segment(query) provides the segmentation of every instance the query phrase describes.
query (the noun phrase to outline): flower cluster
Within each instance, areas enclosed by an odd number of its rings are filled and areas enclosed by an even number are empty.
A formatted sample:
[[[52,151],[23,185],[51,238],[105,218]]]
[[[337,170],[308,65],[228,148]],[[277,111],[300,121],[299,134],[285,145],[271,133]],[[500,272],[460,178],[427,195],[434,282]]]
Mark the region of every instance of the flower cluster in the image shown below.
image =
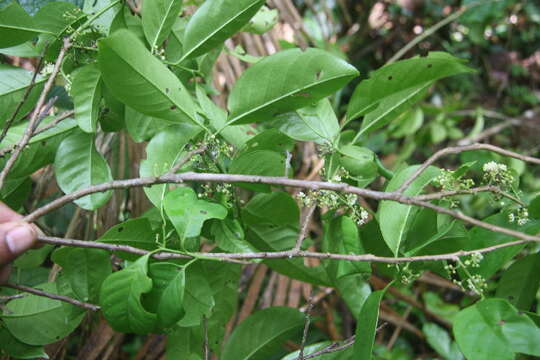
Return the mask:
[[[498,163],[494,161],[491,161],[484,164],[483,167],[484,174],[483,179],[484,182],[489,185],[497,185],[503,188],[507,188],[511,186],[513,181],[513,177],[506,165]]]
[[[471,179],[464,179],[462,175],[456,175],[456,171],[444,169],[441,169],[441,175],[435,178],[433,182],[435,186],[439,187],[444,191],[451,191],[464,190],[469,189],[474,186],[474,181]]]
[[[208,183],[202,185],[203,192],[198,194],[198,198],[206,198],[213,199],[219,202],[226,207],[231,208],[232,206],[233,188],[232,184],[226,183]]]
[[[331,210],[337,210],[344,207],[350,210],[350,218],[359,226],[365,224],[369,219],[369,213],[362,207],[358,203],[358,196],[354,194],[348,194],[344,196],[341,196],[336,192],[328,190],[315,190],[307,194],[303,192],[296,193],[296,197],[305,207],[314,206],[325,207]]]
[[[413,282],[421,276],[421,272],[414,272],[414,271],[410,269],[409,264],[408,264],[401,268],[400,269],[398,265],[398,270],[400,273],[400,280],[402,284],[407,285],[411,284]]]
[[[515,210],[515,212],[510,212],[508,216],[508,220],[511,224],[512,223],[516,222],[519,226],[522,226],[526,224],[529,220],[529,216],[527,208],[523,207],[520,207]]]
[[[461,267],[463,271],[463,273],[467,276],[467,280],[459,280],[455,278],[451,281],[455,284],[459,286],[465,290],[471,291],[481,296],[488,286],[485,278],[478,274],[472,274],[468,271],[468,267],[473,268],[479,268],[480,264],[483,259],[483,255],[480,253],[475,253],[470,256],[470,258],[464,261],[458,260],[456,264],[449,264],[445,265],[445,269],[451,276],[456,277],[458,273],[457,269]]]

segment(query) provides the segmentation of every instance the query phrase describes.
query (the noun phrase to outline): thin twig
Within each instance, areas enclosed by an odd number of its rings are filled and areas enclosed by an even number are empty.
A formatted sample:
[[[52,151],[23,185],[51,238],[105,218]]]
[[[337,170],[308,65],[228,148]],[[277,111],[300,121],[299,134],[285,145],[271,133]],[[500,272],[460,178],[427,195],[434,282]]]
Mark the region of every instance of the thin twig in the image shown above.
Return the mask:
[[[443,191],[435,193],[414,196],[418,200],[424,201],[437,200],[454,196],[471,194],[475,194],[483,192],[489,192],[497,194],[510,200],[522,206],[526,207],[526,204],[518,198],[506,192],[502,191],[499,187],[491,185],[487,185],[478,187],[474,188],[449,191]]]
[[[204,335],[203,333],[204,338],[203,343],[203,360],[209,360],[210,358],[209,344],[208,337],[208,321],[207,317],[203,314],[202,324],[203,322],[203,329]]]
[[[41,69],[45,56],[44,56],[48,48],[49,44],[47,44],[43,50],[39,61],[32,76],[30,83],[26,89],[21,100],[18,104],[14,112],[5,124],[5,125],[0,136],[0,144],[1,144],[8,132],[11,127],[13,122],[17,116],[22,107],[27,100],[36,82],[37,76]]]
[[[59,54],[53,70],[46,83],[37,103],[36,108],[22,137],[16,146],[11,157],[7,160],[6,164],[0,173],[0,189],[2,189],[5,180],[21,153],[29,142],[34,130],[40,119],[40,110],[44,106],[46,98],[53,85],[54,85],[55,79],[60,70],[61,65],[66,54],[71,45],[70,39],[65,39],[64,44]]]
[[[187,153],[186,156],[173,166],[169,172],[169,174],[173,174],[177,172],[179,170],[196,155],[204,153],[207,149],[207,146],[208,145],[204,144],[199,147]]]
[[[305,356],[303,360],[306,360],[318,357],[322,355],[336,352],[344,350],[348,348],[353,345],[354,345],[355,341],[355,334],[342,342],[333,343],[322,349],[318,351]],[[386,323],[381,324],[376,330],[377,333],[386,326]]]
[[[357,187],[344,183],[337,183],[291,179],[282,177],[274,177],[251,175],[204,173],[187,172],[178,174],[168,174],[157,177],[150,177],[111,181],[107,183],[91,186],[63,196],[47,204],[24,217],[25,221],[32,222],[45,214],[81,197],[95,193],[116,189],[121,189],[133,187],[140,187],[158,184],[173,183],[182,183],[188,181],[200,182],[243,183],[256,183],[285,186],[315,190],[323,189],[356,194],[362,197],[378,200],[394,201],[399,203],[418,206],[431,209],[439,213],[445,214],[470,224],[495,232],[501,233],[527,241],[540,241],[540,237],[513,230],[481,221],[455,210],[448,209],[398,192],[383,192]],[[496,149],[505,150],[489,145],[485,145]],[[530,158],[535,160],[540,162],[540,159]]]
[[[0,285],[0,286],[10,288],[40,296],[69,303],[75,306],[81,307],[93,311],[99,311],[100,307],[96,305],[84,302],[68,297],[51,293],[41,290],[29,287],[22,285],[11,283],[5,283]]]
[[[414,38],[402,48],[393,56],[387,61],[386,65],[391,64],[398,60],[410,50],[422,41],[437,32],[439,29],[456,20],[461,16],[467,11],[477,6],[491,2],[501,1],[499,0],[492,0],[490,1],[480,1],[466,5],[462,6],[459,10],[451,14],[447,17],[443,19],[426,30]]]
[[[429,158],[405,181],[396,192],[399,193],[403,193],[411,184],[419,176],[431,165],[437,161],[441,157],[452,154],[458,154],[463,152],[479,150],[486,150],[500,154],[505,156],[515,158],[527,162],[540,165],[540,159],[538,158],[524,155],[514,152],[489,144],[485,144],[477,143],[479,144],[474,144],[462,146],[448,147],[438,151]]]
[[[292,251],[296,251],[300,250],[303,242],[306,237],[310,222],[316,208],[316,206],[311,206],[309,207],[308,207],[297,239],[296,243]]]
[[[55,127],[56,126],[62,121],[74,115],[74,111],[70,110],[60,115],[54,120],[50,123],[38,129],[33,133],[32,137],[36,136]],[[9,153],[10,153],[16,148],[16,144],[13,145],[4,149],[0,150],[0,157],[4,156]]]
[[[508,247],[527,244],[531,240],[518,240],[500,244],[492,246],[473,250],[462,250],[454,252],[434,255],[427,255],[403,257],[384,257],[371,254],[349,254],[325,253],[310,251],[295,251],[291,250],[287,251],[263,252],[239,253],[197,252],[170,252],[166,250],[158,252],[152,253],[152,257],[159,260],[178,259],[191,259],[195,258],[202,259],[223,261],[234,260],[278,259],[297,258],[311,258],[352,261],[355,262],[374,262],[392,264],[396,264],[423,261],[437,261],[450,260],[455,261],[459,258],[481,253],[487,253]],[[49,244],[76,247],[101,249],[113,252],[120,251],[142,256],[151,253],[148,251],[126,245],[109,244],[91,241],[87,241],[70,239],[65,239],[39,235],[38,241]]]
[[[304,351],[307,339],[307,337],[311,320],[311,312],[313,308],[313,297],[311,296],[308,300],[307,309],[306,307],[305,314],[305,322],[303,332],[303,334],[300,346],[299,355],[297,359],[300,360],[304,360]]]

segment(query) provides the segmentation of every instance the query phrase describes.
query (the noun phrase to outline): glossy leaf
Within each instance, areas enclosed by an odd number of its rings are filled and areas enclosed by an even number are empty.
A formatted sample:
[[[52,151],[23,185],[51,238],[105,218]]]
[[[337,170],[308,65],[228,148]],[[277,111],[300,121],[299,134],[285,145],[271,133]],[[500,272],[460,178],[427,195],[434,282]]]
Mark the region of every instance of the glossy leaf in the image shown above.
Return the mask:
[[[519,309],[524,310],[529,310],[534,301],[540,285],[540,281],[537,274],[540,274],[540,254],[536,253],[519,259],[504,271],[497,287],[496,296],[507,299],[510,303]]]
[[[381,228],[382,234],[386,243],[396,257],[398,255],[401,243],[405,238],[407,231],[406,225],[413,213],[414,207],[411,205],[400,204],[392,201],[382,201],[378,212],[380,224],[384,224]],[[434,167],[428,167],[404,192],[404,194],[412,196],[420,193],[424,187],[432,181],[435,177],[439,175],[440,170]],[[419,166],[411,166],[397,173],[388,184],[386,191],[388,192],[397,190],[416,170]]]
[[[186,312],[185,316],[178,322],[179,326],[187,327],[196,326],[200,324],[203,316],[209,317],[215,305],[215,300],[213,295],[213,291],[208,281],[209,276],[205,271],[203,267],[198,264],[193,264],[187,269],[184,299],[184,308]]]
[[[70,334],[80,323],[84,316],[84,313],[74,318],[70,318],[64,308],[65,304],[57,300],[35,295],[28,295],[24,297],[10,301],[7,305],[7,310],[2,317],[5,324],[10,333],[21,342],[31,345],[44,345],[56,342]],[[56,284],[52,283],[48,283],[35,287],[51,293],[58,293],[56,289]]]
[[[6,48],[21,44],[35,37],[44,31],[35,22],[17,2],[13,1],[11,3],[0,10],[0,48]]]
[[[185,269],[173,264],[161,262],[149,265],[149,274],[152,280],[153,286],[152,290],[144,296],[144,306],[152,312],[157,314],[158,328],[165,329],[172,326],[183,317],[185,312],[183,307],[183,303],[185,286]]]
[[[171,171],[177,162],[181,161],[186,154],[185,147],[189,141],[199,133],[200,129],[189,124],[179,124],[167,128],[156,135],[152,139],[146,147],[146,160],[141,161],[140,171],[140,175],[144,177],[149,176],[159,176]],[[143,189],[150,200],[157,208],[161,208],[161,204],[169,189],[168,185],[155,185]]]
[[[224,219],[227,214],[227,209],[220,204],[198,199],[197,195],[193,189],[186,187],[182,187],[174,190],[167,194],[164,200],[164,208],[167,215],[171,220],[183,244],[186,238],[198,236],[200,234],[203,223],[209,219]]]
[[[453,329],[456,340],[466,359],[471,360],[507,360],[514,359],[516,352],[540,357],[540,330],[526,314],[519,312],[505,300],[499,299],[485,299],[461,311],[455,319]]]
[[[51,257],[54,262],[62,267],[62,272],[67,280],[68,285],[76,296],[76,298],[85,302],[96,302],[102,282],[112,272],[110,260],[110,255],[107,251],[98,249],[77,248],[63,247],[55,251]]]
[[[151,140],[156,134],[164,130],[172,124],[171,122],[161,119],[149,116],[141,113],[128,106],[125,106],[124,113],[124,120],[126,127],[126,129],[133,140],[138,143]]]
[[[22,99],[31,81],[32,73],[24,69],[2,64],[0,64],[0,107],[2,111],[0,114],[0,124],[2,124],[13,115],[19,103]],[[43,85],[46,78],[38,75],[36,79],[36,83],[31,91],[27,100],[20,110],[16,119],[19,119],[27,114],[34,107]]]
[[[276,127],[281,131],[293,139],[300,141],[313,141],[319,144],[334,144],[337,136],[340,130],[338,120],[330,103],[326,98],[317,103],[297,110],[296,111],[278,115],[274,121],[272,121],[272,125]]]
[[[73,98],[75,111],[75,117],[80,128],[84,131],[90,133],[94,133],[96,129],[99,112],[99,107],[101,100],[101,85],[100,87],[101,74],[96,64],[91,64],[83,67],[77,71],[74,77],[71,92]]]
[[[94,138],[91,134],[81,133],[75,133],[63,140],[58,149],[55,161],[55,173],[58,185],[66,194],[87,188],[90,186],[105,183],[113,180],[110,169],[106,161],[101,154],[98,153],[94,143]],[[95,210],[108,201],[111,195],[110,191],[106,192],[91,194],[74,201],[82,208],[88,210]]]
[[[116,13],[122,12],[122,8],[121,4],[117,4],[117,5],[111,8],[104,13],[93,21],[92,24],[94,26],[99,30],[106,34],[109,32],[111,24],[114,18]],[[89,14],[94,14],[102,10],[106,7],[110,5],[110,0],[84,0],[84,3],[82,7],[84,13]]]
[[[171,29],[179,15],[182,8],[182,0],[154,0],[142,2],[142,24],[144,32],[151,49],[154,49],[160,46],[170,33]]]
[[[102,314],[113,329],[120,332],[144,334],[154,331],[157,320],[157,315],[146,310],[142,304],[141,297],[152,290],[152,281],[148,276],[147,271],[149,255],[145,255],[138,260],[127,267],[111,275],[103,282],[100,293],[100,302]]]
[[[208,0],[203,3],[188,22],[183,39],[184,51],[183,59],[186,59],[199,56],[218,46],[241,29],[257,12],[265,2],[264,0]]]
[[[195,122],[195,105],[190,95],[185,87],[171,71],[148,51],[142,42],[132,33],[126,30],[118,30],[112,35],[99,41],[99,48],[98,59],[104,82],[114,96],[129,106],[142,113],[175,122],[191,120]]]
[[[266,121],[271,119],[276,115],[305,107],[316,102],[340,89],[358,74],[356,69],[344,61],[320,49],[309,48],[304,51],[297,49],[292,49],[279,52],[263,59],[246,70],[234,85],[228,100],[228,106],[230,110],[229,123],[237,124]],[[260,84],[265,84],[265,90],[261,91]]]
[[[146,250],[153,250],[157,248],[157,242],[156,235],[151,226],[150,221],[146,218],[135,218],[116,225],[107,230],[97,241],[101,242],[120,245],[126,245]],[[117,254],[122,258],[132,261],[136,260],[140,256],[124,252],[118,252]]]
[[[376,333],[379,314],[379,306],[387,288],[373,292],[369,295],[364,304],[357,320],[357,325],[355,333],[354,355],[353,356],[355,360],[371,360],[372,356],[374,342]]]
[[[367,114],[364,119],[360,130],[355,137],[356,140],[361,136],[381,128],[389,123],[403,113],[410,107],[425,97],[429,88],[433,84],[430,82],[427,83],[418,85],[418,86],[400,91],[387,97],[380,102],[377,108]]]
[[[271,307],[259,311],[250,316],[237,326],[231,335],[225,346],[222,356],[222,360],[261,360],[270,358],[283,346],[284,342],[296,334],[300,334],[302,328],[304,323],[304,314],[295,309],[287,307]]]
[[[400,61],[383,67],[372,73],[369,79],[362,81],[355,90],[351,99],[347,112],[347,117],[349,121],[366,114],[371,111],[375,110],[378,104],[388,97],[407,89],[413,92],[412,88],[420,88],[439,79],[450,76],[463,73],[471,73],[473,70],[464,65],[463,61],[448,54],[440,52],[432,52],[426,57],[417,57]]]
[[[223,221],[217,221],[212,224],[211,233],[216,244],[223,250],[235,253],[236,252],[253,252],[254,248],[245,239],[245,234],[240,222],[235,219],[226,219]]]

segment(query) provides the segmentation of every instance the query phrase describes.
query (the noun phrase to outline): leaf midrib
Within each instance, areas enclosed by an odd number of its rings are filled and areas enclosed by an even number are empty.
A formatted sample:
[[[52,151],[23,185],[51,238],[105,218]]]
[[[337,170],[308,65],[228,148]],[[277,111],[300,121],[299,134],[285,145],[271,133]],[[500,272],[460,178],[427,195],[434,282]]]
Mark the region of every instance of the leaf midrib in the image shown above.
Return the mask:
[[[110,50],[112,50],[115,54],[121,61],[127,65],[141,77],[146,80],[148,84],[149,84],[163,96],[167,99],[173,104],[177,106],[178,109],[192,120],[196,125],[200,126],[200,124],[189,114],[185,112],[183,108],[169,97],[166,93],[161,90],[161,88],[145,76],[136,68],[129,62],[124,59],[119,53],[110,46],[108,46]]]
[[[295,328],[295,327],[299,327],[299,325],[292,325],[285,329],[284,329],[275,336],[271,338],[265,339],[264,343],[259,346],[256,348],[243,359],[247,360],[250,359],[250,358],[265,346],[271,342],[273,340],[277,338],[281,335]]]
[[[353,75],[338,75],[326,79],[323,81],[312,83],[310,85],[288,92],[283,95],[252,109],[252,110],[243,113],[230,120],[226,124],[227,127],[239,119],[243,118],[260,110],[261,109],[279,101],[287,97],[299,92],[306,91],[311,88],[328,82],[340,78],[345,78]]]
[[[252,5],[247,7],[243,10],[241,12],[237,13],[237,16],[231,18],[220,27],[218,27],[215,31],[210,33],[208,36],[203,39],[194,47],[189,52],[185,53],[177,63],[181,63],[184,60],[192,53],[198,49],[212,37],[217,33],[230,24],[230,23],[238,18],[253,7],[254,6],[260,3],[262,1],[257,1],[253,3],[252,4]],[[185,35],[184,37],[184,42],[185,40]]]

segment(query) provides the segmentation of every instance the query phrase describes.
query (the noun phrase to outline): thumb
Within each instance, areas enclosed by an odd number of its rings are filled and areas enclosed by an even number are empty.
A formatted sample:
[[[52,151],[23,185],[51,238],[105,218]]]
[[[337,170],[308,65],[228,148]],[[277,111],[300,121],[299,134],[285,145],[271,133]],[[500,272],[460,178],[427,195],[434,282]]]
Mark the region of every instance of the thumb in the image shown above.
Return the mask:
[[[27,250],[33,247],[36,241],[37,234],[33,227],[30,224],[22,222],[9,222],[0,224],[0,266],[8,263]]]

